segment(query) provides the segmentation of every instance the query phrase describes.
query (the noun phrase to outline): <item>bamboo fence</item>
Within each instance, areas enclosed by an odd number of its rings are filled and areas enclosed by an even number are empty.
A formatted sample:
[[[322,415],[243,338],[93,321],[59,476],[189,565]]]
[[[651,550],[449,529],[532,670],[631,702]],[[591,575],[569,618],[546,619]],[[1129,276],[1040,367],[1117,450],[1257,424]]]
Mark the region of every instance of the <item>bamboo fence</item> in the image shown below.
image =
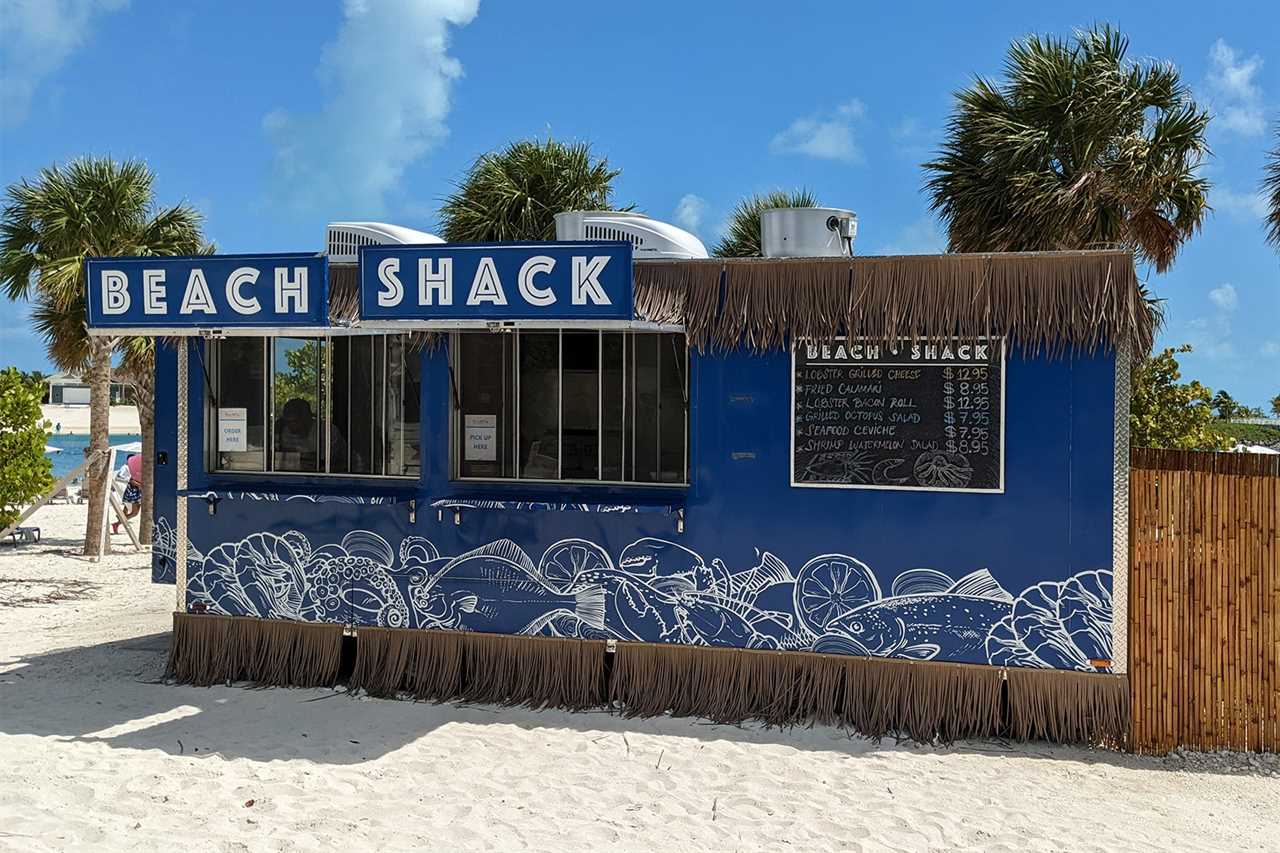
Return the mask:
[[[1131,746],[1137,752],[1163,753],[1179,746],[1205,750],[1224,749],[1280,751],[1280,541],[1277,518],[1280,507],[1280,456],[1134,449],[1131,459],[1129,666],[1132,713]]]

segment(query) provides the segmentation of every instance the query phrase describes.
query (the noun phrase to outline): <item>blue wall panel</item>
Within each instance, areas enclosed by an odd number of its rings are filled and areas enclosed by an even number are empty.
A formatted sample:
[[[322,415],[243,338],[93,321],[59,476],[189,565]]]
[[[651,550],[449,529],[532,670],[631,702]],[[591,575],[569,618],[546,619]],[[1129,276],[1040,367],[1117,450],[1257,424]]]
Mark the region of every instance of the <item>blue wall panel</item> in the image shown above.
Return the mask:
[[[1106,668],[1111,640],[1113,360],[1104,354],[1057,359],[1009,357],[1006,376],[1005,494],[791,488],[789,484],[790,358],[785,354],[692,357],[691,486],[687,489],[497,485],[450,482],[448,475],[448,373],[444,350],[423,358],[423,475],[419,482],[192,475],[192,487],[219,495],[214,516],[203,499],[191,498],[190,535],[198,553],[188,602],[217,612],[376,624],[883,655],[908,658],[1085,669]]]

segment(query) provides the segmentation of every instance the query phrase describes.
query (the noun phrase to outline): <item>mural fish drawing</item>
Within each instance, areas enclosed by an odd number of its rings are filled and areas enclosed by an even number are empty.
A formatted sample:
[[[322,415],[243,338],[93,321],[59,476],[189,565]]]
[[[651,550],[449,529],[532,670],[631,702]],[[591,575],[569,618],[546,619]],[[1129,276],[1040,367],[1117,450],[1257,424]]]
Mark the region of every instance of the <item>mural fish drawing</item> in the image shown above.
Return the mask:
[[[1012,603],[970,596],[931,595],[888,598],[862,607],[834,620],[827,626],[827,632],[814,643],[814,651],[930,660],[942,654],[946,658],[963,659],[975,650],[982,648],[991,627],[1012,612]]]
[[[891,596],[858,607],[828,622],[824,633],[814,644],[814,651],[932,660],[940,655],[946,658],[964,659],[983,647],[992,626],[1013,612],[1012,598],[985,569],[961,579],[943,591]]]
[[[457,626],[478,631],[502,632],[514,623],[523,625],[516,633],[528,634],[537,633],[551,620],[563,615],[572,615],[591,627],[599,629],[604,627],[605,594],[602,586],[587,586],[570,593],[562,593],[546,583],[522,549],[512,541],[503,539],[466,553],[449,562],[432,581],[430,592],[444,596],[453,603],[462,624]]]

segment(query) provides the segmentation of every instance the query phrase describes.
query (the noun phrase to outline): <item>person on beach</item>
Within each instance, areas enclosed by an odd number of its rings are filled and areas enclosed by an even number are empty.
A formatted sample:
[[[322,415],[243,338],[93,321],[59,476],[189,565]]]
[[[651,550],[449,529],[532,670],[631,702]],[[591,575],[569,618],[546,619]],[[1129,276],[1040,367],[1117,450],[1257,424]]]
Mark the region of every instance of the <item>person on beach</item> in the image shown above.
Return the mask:
[[[116,482],[124,486],[122,501],[124,505],[124,514],[127,519],[132,519],[140,513],[142,477],[141,468],[141,454],[132,454],[116,473]],[[114,521],[112,525],[112,534],[118,534],[120,522]]]

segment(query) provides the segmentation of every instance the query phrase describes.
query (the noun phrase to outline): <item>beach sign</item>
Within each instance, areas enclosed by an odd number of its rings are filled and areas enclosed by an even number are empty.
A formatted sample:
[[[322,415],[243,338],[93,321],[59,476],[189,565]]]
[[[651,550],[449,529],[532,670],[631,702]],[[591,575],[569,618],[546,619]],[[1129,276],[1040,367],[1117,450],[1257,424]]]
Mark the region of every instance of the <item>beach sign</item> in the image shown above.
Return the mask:
[[[372,245],[360,247],[360,315],[362,320],[628,320],[632,318],[632,245],[625,241],[556,242],[540,243],[397,245]]]
[[[313,327],[327,324],[327,257],[313,253],[283,254],[89,258],[86,263],[89,330],[112,334],[127,329],[164,331],[173,335],[196,329]]]

